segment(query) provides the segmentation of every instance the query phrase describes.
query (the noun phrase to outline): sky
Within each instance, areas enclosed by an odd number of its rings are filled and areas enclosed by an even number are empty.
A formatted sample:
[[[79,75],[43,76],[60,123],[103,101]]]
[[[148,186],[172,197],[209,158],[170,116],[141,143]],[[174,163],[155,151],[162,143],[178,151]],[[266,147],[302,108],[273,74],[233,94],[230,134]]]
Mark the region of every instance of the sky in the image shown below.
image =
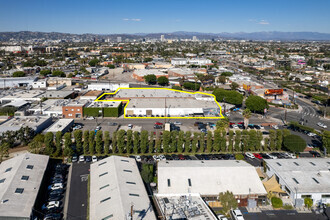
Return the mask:
[[[1,9],[0,18],[0,32],[11,31],[32,31],[74,33],[78,34],[87,33],[104,34],[141,33],[153,33],[181,31],[204,32],[204,33],[276,31],[291,32],[306,31],[326,33],[330,33],[330,0],[324,0],[218,0],[103,0],[0,0]]]

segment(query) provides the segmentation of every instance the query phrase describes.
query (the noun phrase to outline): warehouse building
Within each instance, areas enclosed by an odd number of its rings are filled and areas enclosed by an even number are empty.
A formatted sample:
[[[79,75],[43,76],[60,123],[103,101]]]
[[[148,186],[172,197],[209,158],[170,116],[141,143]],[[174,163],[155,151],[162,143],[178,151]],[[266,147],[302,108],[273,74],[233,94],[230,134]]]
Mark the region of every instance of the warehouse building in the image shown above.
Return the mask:
[[[83,109],[83,113],[84,117],[90,117],[88,116],[99,117],[119,117],[122,111],[122,102],[120,101],[107,101],[105,102],[91,102],[84,107]]]
[[[119,219],[150,220],[154,220],[156,219],[154,211],[141,178],[135,159],[117,156],[112,156],[91,164],[90,171],[90,198],[89,219]]]
[[[166,73],[167,69],[138,69],[140,70],[135,70],[132,75],[133,78],[139,81],[144,81],[144,76],[149,75],[154,75],[158,78],[162,76],[168,77],[168,74]]]
[[[44,129],[44,133],[51,132],[55,134],[55,133],[59,131],[63,134],[70,131],[70,130],[74,123],[74,120],[72,119],[60,119],[58,120],[48,128],[45,131]]]
[[[5,161],[0,164],[0,219],[7,220],[13,219],[18,220],[28,220],[33,219],[33,211],[36,204],[39,191],[48,164],[49,156],[27,153],[26,153]]]
[[[0,133],[3,133],[7,131],[16,131],[20,129],[22,127],[29,127],[33,129],[36,133],[40,133],[45,129],[49,127],[52,123],[52,118],[47,116],[14,116],[1,124],[0,127]]]
[[[201,195],[205,200],[212,201],[216,201],[220,192],[231,191],[238,201],[239,205],[244,206],[248,205],[248,200],[252,200],[256,203],[261,203],[265,201],[267,193],[254,167],[244,161],[230,160],[220,160],[216,161],[162,161],[158,162],[158,194],[179,194],[196,193]]]
[[[6,88],[13,88],[22,87],[26,87],[31,85],[31,87],[36,80],[37,82],[37,77],[8,77],[6,78],[0,78],[0,87],[1,89]]]
[[[65,103],[62,107],[62,117],[65,118],[83,118],[83,108],[91,102],[88,100],[69,100],[69,101]]]
[[[88,85],[88,90],[95,90],[102,91],[104,90],[115,91],[120,88],[129,88],[129,84],[127,83],[120,83],[116,84],[110,83],[92,83]]]
[[[265,160],[267,169],[266,174],[270,177],[275,176],[278,183],[282,186],[282,190],[286,191],[295,205],[299,207],[304,205],[304,198],[311,198],[314,204],[321,203],[330,203],[330,158],[300,158],[298,159],[287,159],[269,160]]]

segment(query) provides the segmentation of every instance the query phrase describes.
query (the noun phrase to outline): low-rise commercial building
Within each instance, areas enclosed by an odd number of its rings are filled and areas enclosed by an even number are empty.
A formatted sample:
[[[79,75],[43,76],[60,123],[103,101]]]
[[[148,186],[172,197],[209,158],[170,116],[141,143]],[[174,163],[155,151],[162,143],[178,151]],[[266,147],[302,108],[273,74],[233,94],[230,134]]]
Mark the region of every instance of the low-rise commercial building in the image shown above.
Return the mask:
[[[164,72],[166,71],[165,69],[161,70],[157,69],[145,69],[141,70],[141,69],[139,70],[135,70],[132,75],[133,78],[139,81],[144,81],[144,76],[149,75],[154,75],[158,78],[162,76],[168,77],[168,74]]]
[[[49,157],[44,155],[26,153],[5,161],[0,164],[0,219],[6,220],[10,219],[25,220],[34,219],[33,211],[38,198],[39,190],[43,180],[48,163]]]
[[[46,116],[14,116],[1,124],[0,127],[0,133],[3,133],[7,131],[16,131],[20,129],[22,127],[29,127],[33,129],[36,133],[40,133],[45,129],[49,127],[52,123],[52,119],[50,117]]]
[[[266,174],[270,177],[275,176],[277,182],[282,186],[282,190],[286,191],[295,205],[298,206],[304,206],[304,198],[311,198],[314,204],[323,203],[330,203],[330,158],[300,158],[298,159],[288,159],[266,160]]]
[[[86,105],[91,102],[88,100],[68,100],[70,101],[63,106],[62,107],[62,117],[65,118],[83,118],[83,110]]]
[[[248,199],[261,203],[265,200],[267,193],[254,167],[244,161],[230,160],[220,160],[216,161],[162,161],[158,162],[158,194],[182,194],[197,193],[207,200],[216,200],[220,192],[224,192],[229,191],[233,193],[241,206],[246,206]]]
[[[74,120],[72,119],[58,119],[57,121],[44,131],[44,133],[51,132],[55,134],[55,133],[59,131],[63,134],[69,131],[72,127],[74,123]]]
[[[116,84],[110,83],[92,83],[88,85],[88,90],[95,90],[102,91],[104,90],[115,91],[120,88],[129,88],[129,84],[127,83],[120,83]]]
[[[90,198],[89,219],[121,219],[154,220],[156,219],[153,209],[139,172],[135,159],[117,156],[112,156],[91,164],[90,171]]]
[[[1,89],[6,88],[11,88],[26,87],[31,85],[32,87],[33,83],[37,80],[37,77],[8,77],[4,78],[0,78],[0,87]]]

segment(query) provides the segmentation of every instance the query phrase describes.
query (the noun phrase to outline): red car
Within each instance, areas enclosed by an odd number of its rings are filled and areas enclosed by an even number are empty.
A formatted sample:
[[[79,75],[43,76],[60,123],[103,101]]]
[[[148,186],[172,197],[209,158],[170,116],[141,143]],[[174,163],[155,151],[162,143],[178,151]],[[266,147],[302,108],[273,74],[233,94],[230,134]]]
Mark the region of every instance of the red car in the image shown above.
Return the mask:
[[[155,125],[163,125],[163,123],[159,122],[155,122]]]
[[[254,156],[259,159],[262,159],[262,156],[261,155],[257,153],[253,153]]]
[[[184,156],[181,154],[178,155],[179,159],[180,160],[185,160]]]
[[[233,125],[236,123],[231,122],[228,124]]]
[[[244,122],[238,122],[240,123],[236,123],[239,124],[244,124]]]

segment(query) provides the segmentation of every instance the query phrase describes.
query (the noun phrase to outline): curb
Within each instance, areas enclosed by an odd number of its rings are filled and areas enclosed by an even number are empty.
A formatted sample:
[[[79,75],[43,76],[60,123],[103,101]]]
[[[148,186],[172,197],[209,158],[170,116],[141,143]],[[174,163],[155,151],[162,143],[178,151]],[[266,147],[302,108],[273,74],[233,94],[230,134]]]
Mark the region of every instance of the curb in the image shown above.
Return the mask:
[[[71,183],[72,167],[72,162],[69,169],[69,170],[67,182],[67,185],[65,197],[65,204],[63,212],[64,212],[64,218],[62,219],[67,219],[68,204],[69,202],[70,187]]]

